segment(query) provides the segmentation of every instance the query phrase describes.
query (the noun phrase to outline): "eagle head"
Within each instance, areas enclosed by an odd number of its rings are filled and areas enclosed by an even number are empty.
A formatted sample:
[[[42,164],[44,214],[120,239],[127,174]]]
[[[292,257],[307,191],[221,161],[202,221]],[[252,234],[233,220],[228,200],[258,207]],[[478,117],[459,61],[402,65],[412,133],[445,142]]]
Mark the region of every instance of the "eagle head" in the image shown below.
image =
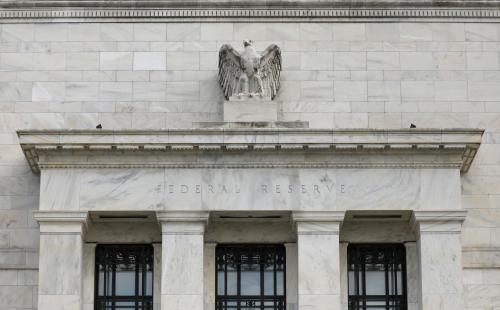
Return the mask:
[[[253,40],[251,40],[245,39],[243,42],[244,47],[247,47],[253,45]]]

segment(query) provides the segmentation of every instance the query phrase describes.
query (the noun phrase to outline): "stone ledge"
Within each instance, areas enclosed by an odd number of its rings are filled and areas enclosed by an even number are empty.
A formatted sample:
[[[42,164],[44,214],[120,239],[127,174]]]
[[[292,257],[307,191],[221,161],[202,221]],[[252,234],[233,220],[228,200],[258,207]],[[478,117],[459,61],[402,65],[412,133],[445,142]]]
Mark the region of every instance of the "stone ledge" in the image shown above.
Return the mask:
[[[430,8],[434,7],[443,8],[465,8],[469,7],[476,8],[500,8],[500,0],[408,0],[404,1],[398,0],[368,0],[364,1],[354,0],[332,0],[328,1],[318,0],[248,0],[244,1],[224,0],[212,0],[208,1],[204,0],[21,0],[0,0],[0,8],[49,8],[53,7],[64,8],[135,8],[181,8],[185,9],[194,8],[217,8],[221,9],[234,8],[250,9],[253,8],[303,8],[307,9],[316,8]]]
[[[199,168],[272,168],[283,167],[288,168],[299,167],[322,168],[332,167],[347,168],[419,168],[457,168],[464,172],[468,170],[481,142],[483,130],[473,129],[401,129],[397,130],[353,129],[339,130],[298,128],[294,129],[272,128],[243,128],[239,129],[176,129],[156,131],[126,130],[121,131],[99,130],[40,130],[18,131],[19,140],[24,153],[33,171],[38,173],[41,168],[152,168],[156,167]],[[131,153],[135,155],[124,159],[122,155]],[[152,159],[146,160],[149,155]]]
[[[265,0],[247,1],[217,0],[210,1],[154,0],[150,1],[124,0],[91,0],[87,1],[75,0],[71,1],[63,0],[0,0],[0,23],[16,21],[48,22],[72,22],[118,21],[122,20],[133,21],[137,20],[146,21],[184,22],[189,21],[242,21],[296,21],[302,19],[324,21],[347,20],[426,20],[475,20],[494,19],[500,17],[500,0],[429,0],[425,1],[375,0],[369,1],[347,0],[328,1],[310,0],[300,0],[296,1],[280,0],[271,1]]]

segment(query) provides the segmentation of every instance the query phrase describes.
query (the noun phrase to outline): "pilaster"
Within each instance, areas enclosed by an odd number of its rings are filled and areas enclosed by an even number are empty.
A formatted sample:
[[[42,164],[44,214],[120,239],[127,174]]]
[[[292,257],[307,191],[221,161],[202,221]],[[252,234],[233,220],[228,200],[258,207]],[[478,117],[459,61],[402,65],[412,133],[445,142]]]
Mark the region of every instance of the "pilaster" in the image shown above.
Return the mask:
[[[420,262],[419,266],[420,274],[420,309],[430,310],[447,309],[452,309],[459,310],[464,309],[462,271],[462,247],[460,239],[461,227],[466,215],[466,211],[414,211],[413,222],[418,237],[417,248],[419,254]]]
[[[340,259],[339,236],[340,227],[345,215],[345,211],[325,211],[317,212],[313,211],[307,212],[293,212],[293,220],[296,226],[297,234],[298,270],[298,308],[312,310],[337,309],[341,309],[340,273]]]
[[[80,310],[83,306],[83,237],[85,233],[88,221],[88,216],[87,212],[76,212],[38,211],[34,213],[34,217],[39,223],[40,229],[39,287],[38,310],[51,310],[55,309],[64,310]]]
[[[208,242],[204,244],[204,285],[205,283],[204,292],[204,299],[205,309],[215,309],[216,290],[215,286],[216,264],[216,249],[217,243],[213,242]]]
[[[161,299],[161,309],[166,310],[203,310],[204,304],[204,233],[206,224],[209,216],[208,212],[181,212],[174,211],[170,212],[158,212],[157,217],[161,225],[162,233],[162,256]]]
[[[298,262],[297,243],[285,243],[286,253],[286,301],[288,310],[298,310],[298,285],[297,264]]]

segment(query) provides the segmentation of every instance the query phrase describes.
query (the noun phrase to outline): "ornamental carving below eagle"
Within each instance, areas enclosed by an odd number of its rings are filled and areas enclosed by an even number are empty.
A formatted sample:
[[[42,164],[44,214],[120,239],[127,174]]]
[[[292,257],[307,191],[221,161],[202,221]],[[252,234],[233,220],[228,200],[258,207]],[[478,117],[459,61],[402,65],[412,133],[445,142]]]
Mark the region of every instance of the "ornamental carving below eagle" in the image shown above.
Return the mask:
[[[253,46],[253,41],[249,40],[243,41],[244,50],[241,54],[228,44],[223,45],[219,52],[219,81],[223,91],[224,95],[227,100],[234,95],[238,98],[247,97],[258,97],[266,99],[274,99],[280,87],[281,53],[280,48],[274,44],[270,45],[265,51],[260,54],[256,52]]]

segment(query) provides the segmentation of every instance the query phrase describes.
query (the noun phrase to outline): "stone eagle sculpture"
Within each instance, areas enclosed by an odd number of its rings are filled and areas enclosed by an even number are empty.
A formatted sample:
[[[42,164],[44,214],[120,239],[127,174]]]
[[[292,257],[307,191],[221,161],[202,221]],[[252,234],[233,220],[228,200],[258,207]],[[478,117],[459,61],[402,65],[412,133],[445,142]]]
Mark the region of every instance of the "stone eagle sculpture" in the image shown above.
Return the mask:
[[[274,44],[270,45],[265,51],[260,54],[256,52],[253,46],[253,41],[246,39],[243,43],[245,48],[242,53],[237,52],[231,45],[226,44],[222,46],[219,52],[219,81],[223,91],[224,95],[227,100],[232,96],[236,95],[240,98],[244,96],[252,97],[257,96],[274,99],[280,86],[281,56],[280,48]]]

